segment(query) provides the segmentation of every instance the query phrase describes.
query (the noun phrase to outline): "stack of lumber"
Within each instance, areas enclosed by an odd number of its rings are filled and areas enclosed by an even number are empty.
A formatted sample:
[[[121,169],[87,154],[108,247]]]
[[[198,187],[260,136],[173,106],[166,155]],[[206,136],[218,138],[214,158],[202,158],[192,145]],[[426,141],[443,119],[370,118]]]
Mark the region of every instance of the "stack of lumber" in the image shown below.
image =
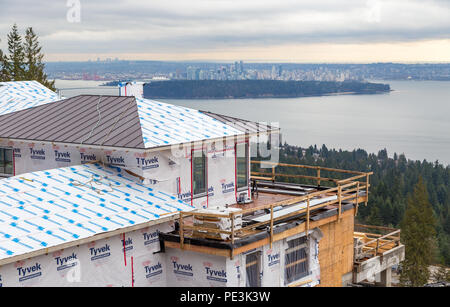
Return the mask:
[[[238,213],[243,210],[239,208],[209,208],[207,209],[203,209],[196,211],[199,213],[205,213],[210,216],[194,215],[193,224],[194,222],[194,227],[199,227],[198,229],[194,229],[193,233],[193,237],[205,238],[221,240],[228,240],[231,238],[231,234],[225,233],[218,233],[213,230],[219,230],[228,232],[232,232],[232,219],[227,217],[222,217],[235,211],[234,220],[234,231],[238,230],[242,228],[242,214]]]

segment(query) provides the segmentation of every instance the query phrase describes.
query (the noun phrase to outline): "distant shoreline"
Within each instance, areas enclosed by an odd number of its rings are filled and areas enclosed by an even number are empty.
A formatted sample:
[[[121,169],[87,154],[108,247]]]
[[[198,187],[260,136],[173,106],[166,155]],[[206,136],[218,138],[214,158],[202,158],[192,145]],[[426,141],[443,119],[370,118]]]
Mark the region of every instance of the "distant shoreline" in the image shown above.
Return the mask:
[[[236,99],[261,98],[265,99],[270,98],[294,98],[324,96],[344,95],[375,94],[387,93],[391,91],[389,84],[349,81],[340,82],[328,81],[292,81],[270,80],[232,80],[228,81],[212,80],[173,80],[175,81],[154,82],[146,83],[144,87],[144,97],[154,99]]]
[[[336,96],[359,95],[373,95],[384,94],[395,91],[393,89],[388,91],[372,92],[368,93],[352,92],[347,92],[343,93],[341,92],[321,94],[317,94],[298,96],[258,96],[252,97],[248,96],[244,97],[194,97],[190,98],[182,97],[167,97],[145,96],[145,98],[150,99],[162,99],[185,100],[216,100],[239,99],[279,99],[284,98],[288,99],[299,98],[320,97],[331,96]]]

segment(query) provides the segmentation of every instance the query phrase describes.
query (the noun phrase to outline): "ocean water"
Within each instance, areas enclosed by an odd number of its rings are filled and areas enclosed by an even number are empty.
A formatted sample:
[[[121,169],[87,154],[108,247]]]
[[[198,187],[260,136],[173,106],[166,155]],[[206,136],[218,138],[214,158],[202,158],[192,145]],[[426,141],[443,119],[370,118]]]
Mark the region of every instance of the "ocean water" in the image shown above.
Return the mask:
[[[450,82],[440,81],[380,81],[390,84],[393,91],[389,93],[372,95],[344,95],[298,98],[245,99],[185,100],[159,99],[162,101],[201,110],[205,110],[255,121],[278,122],[282,132],[282,142],[305,147],[316,144],[320,147],[323,143],[329,148],[351,150],[360,148],[375,153],[386,147],[389,155],[404,153],[408,159],[419,160],[438,161],[446,165],[450,164]],[[67,81],[57,80],[56,84],[57,88],[78,88],[74,90],[63,90],[62,95],[69,97],[84,93],[117,95],[119,89],[98,87],[102,82],[86,81]]]

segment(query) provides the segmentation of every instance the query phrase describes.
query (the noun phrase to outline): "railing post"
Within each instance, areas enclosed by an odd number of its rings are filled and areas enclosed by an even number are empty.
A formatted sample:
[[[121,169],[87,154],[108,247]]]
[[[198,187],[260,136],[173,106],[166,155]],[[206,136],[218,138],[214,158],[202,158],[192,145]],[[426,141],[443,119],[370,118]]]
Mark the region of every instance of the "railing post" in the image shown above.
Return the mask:
[[[340,183],[338,186],[338,199],[339,203],[338,212],[338,220],[342,219],[341,218],[341,210],[342,210],[341,206],[342,206],[341,198],[342,188]]]
[[[180,212],[180,216],[179,220],[180,226],[179,224],[180,230],[179,229],[180,239],[180,248],[183,249],[184,249],[184,240],[183,223],[184,225],[183,216],[183,212]]]
[[[320,178],[321,174],[321,169],[319,166],[317,169],[317,178],[318,176],[317,181],[317,186],[320,187],[321,182]]]
[[[376,249],[375,252],[375,256],[379,255],[378,254],[379,244],[379,239],[377,239]]]
[[[358,180],[357,184],[356,197],[356,203],[355,212],[354,216],[356,216],[358,212],[359,202],[359,198],[358,200],[359,194],[359,189],[360,183]]]
[[[273,204],[271,204],[270,209],[271,213],[270,222],[270,248],[272,248],[273,242]]]
[[[308,196],[307,200],[307,204],[306,221],[306,235],[310,234],[309,233],[309,229],[310,215],[310,199]]]
[[[365,205],[366,207],[368,203],[369,191],[369,176],[370,175],[366,174],[366,200]]]
[[[275,182],[275,166],[273,166],[272,169],[272,181]]]
[[[234,219],[235,221],[234,216],[234,212],[233,212],[229,215],[231,215],[231,242],[233,246],[234,244]]]

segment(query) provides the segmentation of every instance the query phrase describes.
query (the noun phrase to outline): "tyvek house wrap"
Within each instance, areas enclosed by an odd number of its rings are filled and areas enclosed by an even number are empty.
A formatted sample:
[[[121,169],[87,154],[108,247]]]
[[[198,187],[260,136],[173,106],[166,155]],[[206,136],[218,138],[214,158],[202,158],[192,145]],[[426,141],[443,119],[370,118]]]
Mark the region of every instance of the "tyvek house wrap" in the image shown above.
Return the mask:
[[[179,144],[225,137],[236,135],[245,135],[243,132],[221,122],[216,119],[197,110],[173,105],[148,99],[136,98],[141,125],[144,143],[146,148]]]
[[[191,157],[190,150],[186,148],[178,152],[171,151],[170,149],[159,152],[140,153],[121,150],[116,151],[95,149],[82,146],[61,146],[48,144],[16,142],[5,140],[0,140],[0,146],[12,147],[14,151],[15,174],[20,175],[26,173],[83,164],[99,161],[128,170],[147,179],[146,184],[155,189],[165,191],[177,196],[181,200],[191,204]],[[205,197],[195,199],[192,203],[195,207],[212,206],[221,206],[236,203],[235,190],[235,150],[233,145],[224,146],[223,141],[205,145],[204,149],[207,153],[208,189],[208,202]],[[202,150],[200,146],[194,150]]]
[[[58,94],[52,91],[36,81],[15,81],[11,82],[0,82],[0,115],[2,115],[18,111],[30,108],[59,100]]]
[[[0,180],[0,260],[92,236],[101,233],[115,230],[159,219],[161,215],[168,215],[183,211],[193,210],[191,207],[170,194],[147,187],[137,182],[135,178],[118,168],[110,168],[95,163],[76,166],[32,173]]]
[[[169,221],[160,224],[104,239],[60,250],[47,254],[8,264],[0,267],[0,287],[25,286],[68,286],[72,287],[83,286],[99,287],[112,286],[140,287],[151,286],[167,286],[166,277],[167,266],[165,254],[159,253],[160,247],[158,236],[160,232],[173,231],[173,226]]]

